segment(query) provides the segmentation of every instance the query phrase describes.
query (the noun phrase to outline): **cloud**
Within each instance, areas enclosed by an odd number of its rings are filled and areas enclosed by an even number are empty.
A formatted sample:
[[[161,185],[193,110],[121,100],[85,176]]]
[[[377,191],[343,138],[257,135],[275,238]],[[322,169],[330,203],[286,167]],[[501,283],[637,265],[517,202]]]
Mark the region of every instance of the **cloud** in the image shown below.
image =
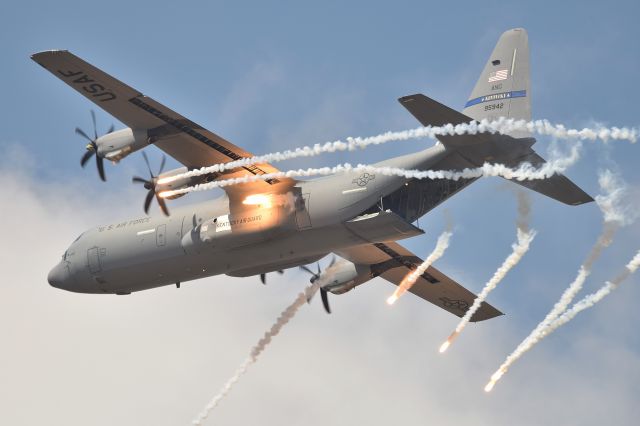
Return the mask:
[[[257,278],[238,279],[221,276],[183,284],[182,288],[167,287],[126,296],[72,294],[47,285],[46,274],[73,238],[85,228],[112,218],[139,214],[139,193],[89,194],[81,190],[82,183],[42,182],[16,164],[0,167],[5,196],[2,202],[2,284],[0,288],[0,367],[0,424],[186,425],[232,373],[272,321],[307,283],[309,278],[293,270],[263,286]],[[436,353],[441,336],[455,326],[456,318],[410,295],[391,310],[384,302],[392,285],[378,279],[332,301],[334,315],[326,316],[318,300],[304,307],[206,424],[272,424],[339,425],[431,422],[450,426],[465,423],[509,425],[517,418],[519,424],[632,424],[640,413],[634,400],[640,381],[640,354],[626,341],[635,337],[635,330],[616,330],[600,316],[626,308],[628,301],[613,297],[594,310],[599,326],[579,321],[551,338],[512,372],[488,399],[481,388],[493,367],[522,336],[525,329],[519,326],[518,306],[511,306],[507,317],[472,325],[454,352],[443,358]]]

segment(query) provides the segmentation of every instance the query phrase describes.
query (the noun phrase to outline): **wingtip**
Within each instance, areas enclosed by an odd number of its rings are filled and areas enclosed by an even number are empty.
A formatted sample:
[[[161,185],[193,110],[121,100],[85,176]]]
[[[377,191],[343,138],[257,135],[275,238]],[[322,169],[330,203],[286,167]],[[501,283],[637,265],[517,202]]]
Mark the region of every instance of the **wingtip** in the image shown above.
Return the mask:
[[[590,203],[595,202],[595,199],[589,195],[585,193],[583,198],[575,201],[571,203],[566,203],[572,206],[579,206],[581,205]]]
[[[402,105],[403,104],[414,101],[417,97],[423,96],[425,96],[419,93],[418,93],[416,94],[408,95],[398,98],[398,103],[399,101]]]
[[[29,56],[32,60],[36,61],[37,57],[54,54],[61,53],[67,53],[70,51],[63,49],[52,49],[48,50],[45,50],[37,52],[34,53]]]
[[[478,322],[488,320],[499,317],[505,315],[505,314],[486,302],[483,302],[483,304],[479,310],[471,317],[470,322]]]

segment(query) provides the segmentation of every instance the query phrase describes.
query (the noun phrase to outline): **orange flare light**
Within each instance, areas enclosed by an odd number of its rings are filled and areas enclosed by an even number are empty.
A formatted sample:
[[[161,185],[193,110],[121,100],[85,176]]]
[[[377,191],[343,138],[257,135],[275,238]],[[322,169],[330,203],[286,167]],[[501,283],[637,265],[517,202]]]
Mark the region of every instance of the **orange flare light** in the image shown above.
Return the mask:
[[[395,303],[411,286],[415,282],[415,278],[412,278],[413,270],[406,275],[402,281],[397,287],[394,292],[392,296],[387,299],[387,304],[391,305]]]
[[[454,331],[440,347],[439,352],[443,353],[447,350],[458,335],[458,331]]]
[[[246,205],[259,205],[264,208],[268,208],[272,207],[272,201],[270,195],[262,194],[254,194],[246,197],[242,203]]]
[[[497,382],[503,376],[506,371],[506,370],[499,369],[499,370],[494,373],[491,377],[490,381],[487,384],[484,389],[485,392],[490,392],[493,388]]]
[[[484,387],[484,391],[488,393],[488,392],[492,392],[491,391],[495,385],[496,381],[492,380]]]

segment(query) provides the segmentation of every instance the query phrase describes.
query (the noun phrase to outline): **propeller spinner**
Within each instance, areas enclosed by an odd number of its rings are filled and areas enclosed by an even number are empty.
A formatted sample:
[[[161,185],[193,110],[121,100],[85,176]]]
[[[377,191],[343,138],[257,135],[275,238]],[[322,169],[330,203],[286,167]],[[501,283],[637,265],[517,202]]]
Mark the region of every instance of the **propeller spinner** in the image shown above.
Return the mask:
[[[95,155],[96,159],[96,164],[98,171],[98,173],[102,181],[106,181],[106,178],[104,168],[104,159],[98,151],[97,141],[98,137],[97,131],[96,118],[94,110],[90,110],[93,126],[94,134],[93,138],[89,137],[83,130],[78,127],[75,128],[75,133],[81,136],[89,141],[86,147],[86,151],[82,157],[80,164],[84,168],[91,157]],[[114,125],[112,123],[106,134],[112,133],[114,129]]]
[[[312,275],[310,282],[313,283],[320,278],[322,272],[319,261],[317,264],[317,272],[313,271],[306,266],[300,266],[300,269]],[[328,298],[328,292],[325,288],[321,287],[320,288],[321,297],[323,306],[325,310],[328,314],[331,314],[331,311]],[[335,262],[335,256],[334,256],[329,266],[330,268]]]
[[[138,176],[134,176],[131,182],[138,183],[142,183],[148,191],[144,204],[144,210],[147,215],[152,201],[155,198],[163,213],[167,216],[169,216],[169,212],[165,201],[156,190],[157,178],[163,171],[166,161],[166,157],[163,155],[160,167],[157,175],[153,174],[148,158],[145,152],[143,150],[142,154],[147,165],[150,177],[148,180]]]

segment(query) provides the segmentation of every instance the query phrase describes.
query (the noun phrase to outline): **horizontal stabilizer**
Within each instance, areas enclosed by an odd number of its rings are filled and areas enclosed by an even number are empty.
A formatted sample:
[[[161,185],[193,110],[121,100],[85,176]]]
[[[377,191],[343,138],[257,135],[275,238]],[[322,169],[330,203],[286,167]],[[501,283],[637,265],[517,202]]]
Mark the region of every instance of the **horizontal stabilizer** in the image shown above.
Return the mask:
[[[476,165],[480,166],[486,161],[491,161],[496,159],[502,154],[508,153],[510,158],[514,155],[520,156],[525,152],[521,149],[527,149],[535,141],[529,138],[525,139],[517,139],[505,134],[482,132],[484,133],[437,136],[438,140],[446,146],[455,149]],[[473,122],[472,118],[430,98],[422,94],[414,94],[397,99],[423,126],[443,126],[449,124],[455,125]],[[509,158],[502,158],[505,163]]]
[[[510,181],[566,204],[571,205],[579,205],[594,201],[594,199],[564,175],[558,173],[546,179],[525,180],[521,181],[510,179]],[[541,167],[547,162],[532,150],[520,163],[528,162],[537,168]]]
[[[471,122],[473,119],[457,111],[422,94],[415,94],[399,98],[398,101],[424,126],[442,126],[450,123],[454,125]]]

